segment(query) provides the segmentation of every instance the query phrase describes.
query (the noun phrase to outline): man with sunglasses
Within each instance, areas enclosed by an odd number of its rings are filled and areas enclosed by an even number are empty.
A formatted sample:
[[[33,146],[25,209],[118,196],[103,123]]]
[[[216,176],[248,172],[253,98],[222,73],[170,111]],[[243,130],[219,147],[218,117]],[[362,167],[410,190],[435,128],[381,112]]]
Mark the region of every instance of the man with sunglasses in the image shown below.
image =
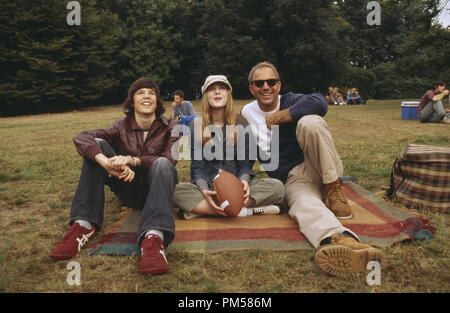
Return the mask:
[[[277,69],[270,62],[261,62],[252,68],[248,77],[250,91],[256,100],[244,106],[241,112],[251,126],[252,134],[260,146],[258,157],[263,168],[268,159],[278,158],[278,168],[266,171],[269,176],[281,180],[285,185],[285,199],[289,209],[289,214],[299,225],[299,229],[316,249],[315,260],[318,266],[327,273],[338,276],[344,276],[351,273],[365,270],[368,262],[381,259],[381,252],[369,245],[360,243],[357,235],[343,226],[339,220],[352,219],[352,212],[343,191],[341,180],[343,173],[343,165],[334,145],[330,130],[324,118],[328,108],[324,96],[318,93],[306,94],[288,93],[280,96],[281,82]],[[267,147],[278,142],[279,147],[277,155],[272,155]],[[279,126],[279,132],[272,131]]]

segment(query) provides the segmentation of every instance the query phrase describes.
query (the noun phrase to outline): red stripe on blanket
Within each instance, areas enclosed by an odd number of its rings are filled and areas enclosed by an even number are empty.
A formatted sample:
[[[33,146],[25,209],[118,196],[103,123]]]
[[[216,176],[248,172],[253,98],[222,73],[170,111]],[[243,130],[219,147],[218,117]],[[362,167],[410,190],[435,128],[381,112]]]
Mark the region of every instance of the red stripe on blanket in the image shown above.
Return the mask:
[[[361,195],[354,190],[350,187],[344,184],[344,190],[346,197],[356,203],[369,212],[374,215],[381,219],[387,223],[394,223],[399,221],[392,217],[387,214],[375,204],[368,199],[363,195]]]
[[[270,240],[293,241],[299,241],[306,240],[305,236],[301,233],[297,227],[288,227],[286,228],[245,229],[241,228],[214,230],[199,230],[177,231],[176,230],[174,242],[204,241],[225,240],[239,240],[262,239]],[[402,231],[393,223],[389,224],[374,225],[362,224],[351,224],[345,226],[359,235],[380,238],[390,238],[399,234]]]
[[[226,240],[258,239],[294,241],[301,241],[306,239],[302,233],[300,233],[297,227],[288,227],[284,228],[267,228],[259,229],[237,228],[226,229],[208,230],[198,230],[176,231],[174,242],[201,241]]]

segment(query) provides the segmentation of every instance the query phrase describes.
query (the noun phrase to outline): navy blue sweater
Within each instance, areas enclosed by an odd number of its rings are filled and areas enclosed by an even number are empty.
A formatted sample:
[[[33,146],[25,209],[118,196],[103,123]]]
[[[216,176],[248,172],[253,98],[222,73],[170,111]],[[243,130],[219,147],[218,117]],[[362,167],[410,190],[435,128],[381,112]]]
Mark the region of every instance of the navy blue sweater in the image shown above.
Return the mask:
[[[280,105],[280,111],[289,108],[293,121],[279,125],[279,165],[277,169],[272,171],[266,171],[270,177],[279,179],[284,183],[286,182],[288,174],[291,169],[304,161],[304,156],[296,137],[296,129],[298,121],[302,116],[315,114],[323,117],[326,115],[328,108],[325,97],[319,93],[305,94],[295,94],[290,92],[281,96]],[[260,157],[258,156],[260,162],[264,169],[264,163],[269,163],[269,161],[262,161]],[[272,158],[276,156],[271,155]]]

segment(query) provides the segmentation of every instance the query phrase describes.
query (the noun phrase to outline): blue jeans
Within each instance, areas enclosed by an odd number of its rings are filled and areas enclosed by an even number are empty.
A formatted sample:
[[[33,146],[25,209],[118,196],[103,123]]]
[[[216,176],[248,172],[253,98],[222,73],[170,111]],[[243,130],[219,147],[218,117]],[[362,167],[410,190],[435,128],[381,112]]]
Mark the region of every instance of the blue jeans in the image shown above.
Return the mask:
[[[133,182],[125,182],[114,177],[109,178],[105,169],[94,161],[84,159],[80,177],[72,204],[70,218],[70,225],[79,219],[86,220],[95,225],[97,232],[101,229],[103,223],[104,207],[104,184],[108,186],[124,204],[136,210],[143,210],[138,230],[138,245],[140,245],[146,232],[151,229],[162,231],[164,235],[164,244],[166,248],[174,238],[175,226],[173,211],[173,195],[178,179],[177,171],[167,158],[159,157],[147,171],[139,167],[134,169],[136,174]],[[104,139],[95,138],[105,156],[110,157],[117,155],[111,146]]]

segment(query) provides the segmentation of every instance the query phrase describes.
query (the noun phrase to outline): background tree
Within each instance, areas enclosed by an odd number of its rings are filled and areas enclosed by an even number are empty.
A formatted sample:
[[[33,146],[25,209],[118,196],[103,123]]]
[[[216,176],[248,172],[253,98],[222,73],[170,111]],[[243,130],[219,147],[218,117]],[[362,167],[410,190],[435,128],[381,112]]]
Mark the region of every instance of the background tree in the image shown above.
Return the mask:
[[[349,34],[350,27],[332,1],[323,0],[317,1],[306,1],[282,0],[270,2],[271,6],[270,27],[268,27],[269,49],[275,53],[276,61],[283,76],[285,89],[299,92],[326,91],[329,84],[345,75],[346,65],[348,61],[350,52],[350,38]]]
[[[197,1],[185,1],[184,5],[180,6],[179,14],[175,17],[172,18],[172,21],[181,32],[181,39],[177,47],[179,53],[178,58],[179,62],[179,66],[171,69],[171,75],[173,78],[173,83],[164,85],[165,89],[172,93],[175,90],[180,89],[184,91],[186,99],[194,99],[200,96],[201,81],[196,78],[194,73],[200,66],[200,59],[201,51],[203,51],[202,43],[197,40],[198,31],[202,24],[202,19],[199,17],[202,16],[202,10]]]
[[[69,12],[66,8],[67,3],[56,0],[50,0],[41,2],[18,0],[17,1],[0,1],[0,115],[26,114],[67,109],[76,106],[103,103],[107,97],[118,85],[118,78],[114,73],[116,52],[118,47],[116,41],[117,17],[107,11],[98,9],[94,0],[84,0],[80,26],[69,26],[65,20]]]
[[[342,74],[349,54],[347,30],[348,25],[339,15],[339,11],[327,0],[318,1],[310,0],[301,2],[290,0],[273,1],[239,0],[224,1],[220,0],[210,0],[199,3],[197,13],[202,22],[198,32],[197,39],[201,48],[201,59],[198,68],[193,71],[197,81],[202,81],[206,75],[213,73],[222,73],[228,76],[233,86],[234,96],[239,97],[249,97],[247,75],[251,67],[260,61],[269,60],[279,67],[286,90],[307,92],[315,90],[324,90],[332,78]]]
[[[174,82],[174,78],[171,74],[180,67],[181,56],[179,47],[182,43],[182,31],[183,26],[179,21],[179,17],[183,17],[185,10],[185,0],[117,0],[104,3],[114,12],[119,15],[121,32],[120,43],[120,51],[117,59],[119,66],[117,76],[121,81],[122,89],[126,89],[134,80],[140,77],[147,76],[157,81],[160,86],[168,86]]]
[[[156,80],[167,100],[175,89],[183,89],[188,99],[199,96],[202,83],[207,75],[220,73],[228,76],[232,84],[235,98],[249,98],[247,75],[252,66],[264,59],[273,63],[279,68],[283,84],[283,92],[326,92],[328,86],[358,87],[364,98],[419,98],[435,79],[441,79],[448,82],[450,76],[448,63],[450,30],[433,23],[440,10],[439,0],[381,0],[381,25],[367,25],[367,0],[277,0],[86,0],[81,1],[81,26],[67,26],[67,2],[51,0],[37,2],[29,0],[0,1],[0,115],[6,115],[63,110],[78,106],[111,103],[121,103],[130,83],[141,76],[149,76]]]
[[[266,38],[268,13],[264,8],[269,1],[246,0],[232,0],[228,1],[216,0],[202,1],[195,9],[201,24],[197,31],[196,39],[199,45],[200,59],[198,68],[193,69],[193,76],[196,82],[201,84],[208,74],[225,74],[232,84],[234,97],[249,97],[247,75],[251,67],[258,62],[275,57],[274,53],[268,49],[268,43]]]
[[[432,22],[439,13],[439,0],[389,0],[379,1],[381,5],[381,25],[368,25],[366,19],[368,12],[366,5],[368,1],[362,0],[339,0],[337,4],[348,22],[352,25],[351,35],[352,39],[352,49],[348,69],[344,77],[344,81],[351,86],[358,86],[365,98],[419,98],[437,77],[449,77],[448,72],[449,67],[443,56],[450,51],[448,41],[449,31]]]

